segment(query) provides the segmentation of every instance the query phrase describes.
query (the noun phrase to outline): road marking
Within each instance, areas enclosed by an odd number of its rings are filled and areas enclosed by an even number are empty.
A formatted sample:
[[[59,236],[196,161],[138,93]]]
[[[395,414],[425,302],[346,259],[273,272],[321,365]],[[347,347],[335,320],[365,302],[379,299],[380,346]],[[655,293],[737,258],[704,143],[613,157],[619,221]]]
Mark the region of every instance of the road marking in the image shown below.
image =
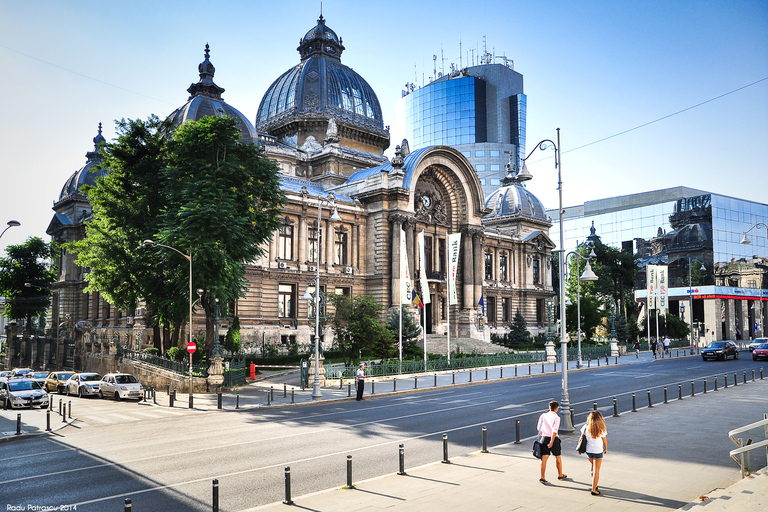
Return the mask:
[[[110,417],[114,417],[118,419],[128,420],[130,421],[134,421],[137,419],[134,417],[116,413],[108,413],[109,418]]]

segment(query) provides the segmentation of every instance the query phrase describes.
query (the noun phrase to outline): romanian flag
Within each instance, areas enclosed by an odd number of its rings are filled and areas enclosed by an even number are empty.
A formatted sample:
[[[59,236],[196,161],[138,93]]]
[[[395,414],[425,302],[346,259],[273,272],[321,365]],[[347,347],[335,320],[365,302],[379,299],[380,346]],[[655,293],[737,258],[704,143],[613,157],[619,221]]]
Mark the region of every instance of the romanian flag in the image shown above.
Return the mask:
[[[415,289],[413,290],[412,291],[412,300],[413,304],[423,309],[424,305]]]

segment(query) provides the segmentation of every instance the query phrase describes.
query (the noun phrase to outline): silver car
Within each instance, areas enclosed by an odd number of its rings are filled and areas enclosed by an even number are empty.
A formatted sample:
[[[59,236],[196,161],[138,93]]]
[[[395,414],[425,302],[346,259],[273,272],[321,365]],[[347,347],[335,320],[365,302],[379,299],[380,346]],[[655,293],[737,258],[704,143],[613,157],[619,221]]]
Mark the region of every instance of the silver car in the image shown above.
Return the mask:
[[[101,375],[97,373],[76,373],[68,379],[65,385],[65,393],[67,396],[76,394],[80,397],[83,397],[93,395],[97,395],[99,391],[99,386],[101,379]]]
[[[99,384],[99,395],[102,399],[106,396],[113,396],[115,400],[128,399],[135,399],[142,400],[145,389],[133,375],[120,373],[106,374],[101,380]]]
[[[752,352],[760,345],[763,344],[768,343],[768,338],[757,338],[753,340],[753,341],[748,347],[749,351]]]
[[[38,406],[42,408],[47,408],[49,404],[49,399],[48,395],[34,379],[15,377],[10,377],[0,383],[0,399],[5,409],[23,407],[29,407]]]

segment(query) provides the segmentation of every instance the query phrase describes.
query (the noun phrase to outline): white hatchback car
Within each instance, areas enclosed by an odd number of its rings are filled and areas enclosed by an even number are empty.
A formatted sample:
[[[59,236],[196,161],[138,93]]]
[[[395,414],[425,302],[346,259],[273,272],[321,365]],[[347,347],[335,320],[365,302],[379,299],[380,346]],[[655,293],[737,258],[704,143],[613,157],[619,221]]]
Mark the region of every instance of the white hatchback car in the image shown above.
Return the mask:
[[[115,400],[128,399],[143,399],[144,393],[144,388],[134,376],[130,374],[116,373],[114,374],[106,374],[101,380],[99,384],[99,395],[102,399],[106,396],[113,396]]]
[[[101,377],[98,373],[75,373],[67,381],[64,387],[66,395],[76,394],[80,397],[83,397],[98,394]]]

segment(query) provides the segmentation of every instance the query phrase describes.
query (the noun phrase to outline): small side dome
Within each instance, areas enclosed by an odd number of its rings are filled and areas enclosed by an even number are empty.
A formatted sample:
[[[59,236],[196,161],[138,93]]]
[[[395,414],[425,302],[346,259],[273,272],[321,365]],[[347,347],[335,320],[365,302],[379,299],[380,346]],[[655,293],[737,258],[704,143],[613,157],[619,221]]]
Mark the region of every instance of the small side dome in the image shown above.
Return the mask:
[[[241,141],[248,143],[257,143],[258,139],[252,124],[241,112],[224,101],[221,95],[225,90],[213,82],[215,68],[209,58],[209,44],[205,45],[204,62],[199,64],[198,69],[200,78],[198,82],[190,85],[187,90],[190,94],[188,101],[182,106],[172,112],[167,118],[177,127],[187,121],[196,121],[208,116],[222,117],[226,115],[237,119],[237,125],[241,132]]]
[[[102,134],[102,123],[98,124],[98,134],[93,138],[94,146],[94,150],[86,153],[87,160],[86,165],[71,175],[62,188],[59,198],[59,201],[79,193],[80,189],[85,185],[94,186],[98,178],[105,176],[107,171],[103,169],[96,169],[96,166],[101,163],[103,158],[100,152],[106,141]]]
[[[541,201],[534,195],[526,189],[521,181],[530,179],[530,175],[518,172],[515,166],[510,163],[507,167],[507,175],[502,179],[501,186],[487,197],[485,205],[491,212],[483,217],[483,223],[494,224],[500,224],[516,216],[521,216],[536,219],[551,224]]]

